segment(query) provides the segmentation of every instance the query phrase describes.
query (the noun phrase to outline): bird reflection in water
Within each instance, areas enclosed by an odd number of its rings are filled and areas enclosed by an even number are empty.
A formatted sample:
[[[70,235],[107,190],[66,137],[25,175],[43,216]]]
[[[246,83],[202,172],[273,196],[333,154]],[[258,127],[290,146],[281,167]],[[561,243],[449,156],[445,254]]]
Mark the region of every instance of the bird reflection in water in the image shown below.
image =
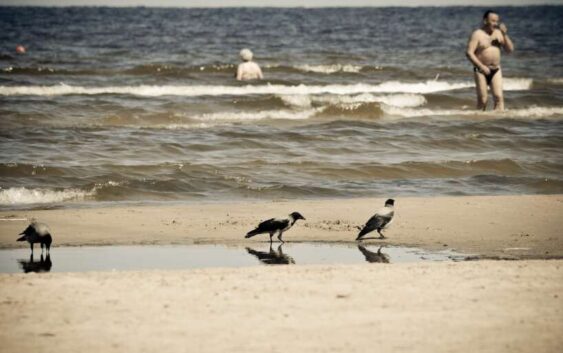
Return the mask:
[[[49,272],[52,267],[52,262],[49,254],[47,254],[45,258],[42,253],[39,260],[40,261],[34,261],[33,253],[30,257],[29,261],[23,260],[24,259],[18,260],[20,266],[24,273],[35,272],[37,273],[42,272]]]
[[[282,248],[282,244],[278,245],[277,251],[272,248],[272,244],[270,244],[269,252],[262,251],[258,251],[248,247],[245,247],[248,253],[256,257],[261,263],[268,265],[291,264],[295,264],[294,259],[286,254],[283,253]]]
[[[381,245],[377,251],[378,252],[374,252],[369,250],[365,247],[359,243],[358,248],[360,251],[364,256],[366,261],[372,263],[389,263],[390,261],[389,255],[381,252],[382,247]]]

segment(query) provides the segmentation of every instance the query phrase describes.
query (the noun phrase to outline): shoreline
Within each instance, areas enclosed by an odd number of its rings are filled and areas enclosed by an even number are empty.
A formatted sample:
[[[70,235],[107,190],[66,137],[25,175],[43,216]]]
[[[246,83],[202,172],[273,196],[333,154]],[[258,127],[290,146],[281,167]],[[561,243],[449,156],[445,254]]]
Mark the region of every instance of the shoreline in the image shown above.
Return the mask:
[[[50,225],[54,239],[53,252],[59,246],[213,244],[241,245],[267,241],[267,235],[260,235],[250,239],[244,239],[245,233],[263,220],[286,215],[293,211],[300,211],[306,218],[284,234],[284,241],[292,242],[355,243],[356,227],[364,224],[383,204],[384,198],[335,199],[309,200],[237,201],[167,205],[125,206],[66,209],[0,211],[0,249],[16,248],[29,246],[15,241],[16,237],[27,225],[26,221],[5,221],[10,218],[25,219],[35,218]],[[563,258],[563,240],[560,236],[563,228],[563,195],[503,195],[499,196],[463,196],[413,197],[397,198],[394,221],[390,228],[384,231],[386,239],[365,240],[368,244],[379,243],[391,246],[412,246],[430,250],[450,249],[484,258]]]

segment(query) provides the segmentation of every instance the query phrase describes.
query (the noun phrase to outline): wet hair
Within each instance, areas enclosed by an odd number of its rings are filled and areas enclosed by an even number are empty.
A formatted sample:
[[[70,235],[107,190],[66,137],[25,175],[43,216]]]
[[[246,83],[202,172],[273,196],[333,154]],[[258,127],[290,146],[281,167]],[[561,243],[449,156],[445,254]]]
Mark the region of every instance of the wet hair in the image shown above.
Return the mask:
[[[492,10],[488,10],[484,13],[483,18],[485,20],[489,18],[487,17],[491,14],[495,14],[499,15],[498,14],[496,11]]]

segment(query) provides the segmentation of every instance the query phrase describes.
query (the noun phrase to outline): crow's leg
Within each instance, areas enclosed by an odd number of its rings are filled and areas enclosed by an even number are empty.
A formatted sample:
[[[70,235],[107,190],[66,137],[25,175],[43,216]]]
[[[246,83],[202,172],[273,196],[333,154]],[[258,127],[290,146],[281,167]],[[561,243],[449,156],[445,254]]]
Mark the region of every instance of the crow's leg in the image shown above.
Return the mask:
[[[281,243],[284,243],[284,240],[283,242],[282,237],[283,231],[280,231],[278,235],[278,238]]]
[[[274,232],[269,233],[270,235],[270,242],[271,244],[273,240],[272,239],[272,238],[274,234]]]
[[[386,237],[381,233],[381,229],[377,229],[377,231],[380,235],[379,239],[383,239]]]
[[[41,254],[43,254],[44,250],[45,243],[44,245],[44,243],[40,243],[41,247]]]
[[[34,243],[30,243],[31,254],[33,255]]]

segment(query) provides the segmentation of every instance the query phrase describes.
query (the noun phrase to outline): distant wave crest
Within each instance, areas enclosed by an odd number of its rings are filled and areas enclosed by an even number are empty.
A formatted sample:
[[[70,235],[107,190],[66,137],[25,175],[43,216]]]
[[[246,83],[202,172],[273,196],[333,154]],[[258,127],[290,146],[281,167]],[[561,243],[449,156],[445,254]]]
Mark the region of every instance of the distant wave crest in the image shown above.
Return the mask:
[[[85,95],[115,94],[145,96],[214,96],[233,95],[237,96],[254,95],[300,95],[323,94],[346,95],[368,93],[403,93],[422,94],[448,91],[472,87],[474,83],[468,82],[457,82],[435,81],[431,80],[423,82],[410,82],[390,81],[379,84],[326,85],[298,85],[294,86],[280,85],[257,85],[235,86],[211,85],[176,86],[172,85],[158,86],[154,85],[97,87],[75,86],[63,84],[51,86],[0,86],[0,95],[9,96],[27,95],[36,96]],[[505,79],[505,90],[529,90],[532,84],[532,79]]]

